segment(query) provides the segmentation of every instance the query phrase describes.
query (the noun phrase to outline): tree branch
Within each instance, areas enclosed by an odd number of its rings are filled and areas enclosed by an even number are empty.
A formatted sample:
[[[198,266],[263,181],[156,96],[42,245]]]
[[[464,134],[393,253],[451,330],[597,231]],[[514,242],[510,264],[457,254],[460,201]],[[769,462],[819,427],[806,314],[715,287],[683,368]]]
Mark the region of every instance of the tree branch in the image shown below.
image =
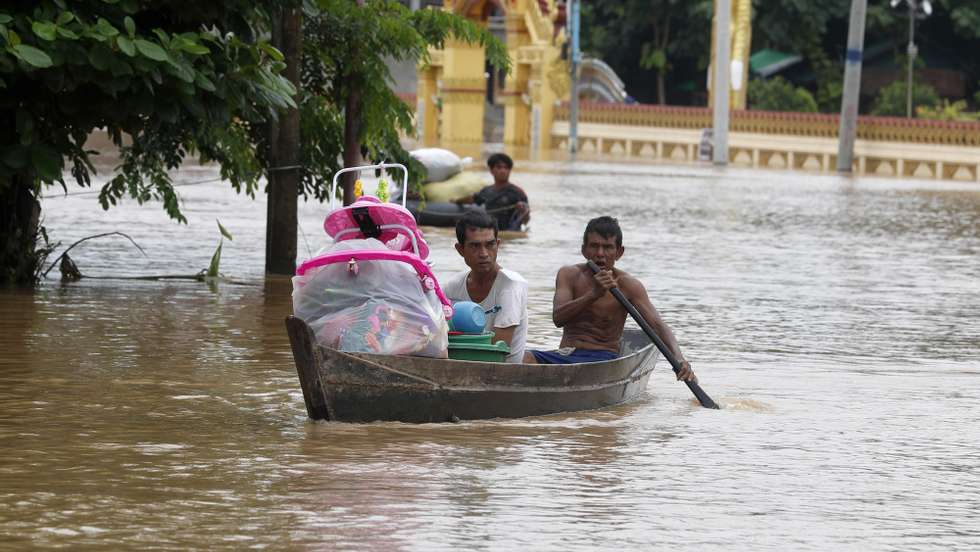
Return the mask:
[[[52,262],[48,269],[43,272],[42,278],[46,277],[48,273],[60,260],[63,257],[72,249],[76,246],[88,240],[113,235],[119,235],[124,237],[130,241],[144,256],[148,256],[145,252],[142,247],[137,244],[131,237],[124,233],[116,231],[112,232],[104,233],[85,237],[75,242],[71,245],[60,255]]]

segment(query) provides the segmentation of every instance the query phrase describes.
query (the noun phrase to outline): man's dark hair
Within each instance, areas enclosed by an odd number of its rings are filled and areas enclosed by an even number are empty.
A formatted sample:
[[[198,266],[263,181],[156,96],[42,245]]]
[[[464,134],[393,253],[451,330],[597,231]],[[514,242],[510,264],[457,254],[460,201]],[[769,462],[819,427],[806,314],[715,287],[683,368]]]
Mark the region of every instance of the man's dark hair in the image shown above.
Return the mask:
[[[496,218],[491,216],[484,211],[480,210],[471,210],[464,214],[458,221],[456,225],[456,234],[459,245],[465,245],[466,229],[476,229],[493,228],[494,238],[497,238],[498,232],[498,226]]]
[[[622,247],[622,232],[617,219],[609,216],[603,216],[592,219],[588,222],[583,237],[583,245],[586,244],[588,233],[594,233],[604,238],[616,237],[616,247]]]
[[[487,163],[488,168],[492,169],[495,165],[500,164],[506,165],[508,169],[513,169],[513,160],[507,155],[503,153],[495,153],[488,158]]]

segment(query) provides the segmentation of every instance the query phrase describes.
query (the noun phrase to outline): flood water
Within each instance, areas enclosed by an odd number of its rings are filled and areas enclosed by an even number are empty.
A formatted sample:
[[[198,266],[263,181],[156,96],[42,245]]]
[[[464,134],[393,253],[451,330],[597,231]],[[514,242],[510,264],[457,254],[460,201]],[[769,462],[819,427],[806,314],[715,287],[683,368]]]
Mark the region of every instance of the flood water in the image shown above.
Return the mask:
[[[0,549],[43,547],[74,549],[560,550],[677,549],[722,550],[977,550],[980,538],[980,185],[847,179],[787,173],[599,163],[523,162],[513,175],[532,197],[533,217],[529,237],[504,242],[499,261],[530,281],[531,345],[556,346],[560,334],[549,323],[554,277],[559,266],[577,261],[583,225],[593,216],[615,214],[625,228],[626,253],[618,265],[641,278],[721,411],[702,410],[664,364],[657,367],[643,400],[608,410],[525,419],[436,425],[311,423],[307,418],[282,320],[291,310],[289,280],[263,278],[265,201],[236,196],[227,184],[209,183],[179,187],[189,225],[170,223],[159,205],[126,204],[103,213],[94,194],[52,195],[43,204],[49,233],[64,244],[100,232],[123,231],[144,248],[145,257],[121,236],[91,240],[71,252],[86,276],[192,274],[206,267],[219,238],[216,218],[235,236],[223,245],[222,272],[237,283],[95,279],[61,285],[55,269],[36,293],[0,291]],[[448,275],[463,268],[448,228],[427,231],[437,274]],[[322,205],[301,205],[301,258],[324,243]],[[184,170],[178,179],[189,183],[216,177],[213,169]]]

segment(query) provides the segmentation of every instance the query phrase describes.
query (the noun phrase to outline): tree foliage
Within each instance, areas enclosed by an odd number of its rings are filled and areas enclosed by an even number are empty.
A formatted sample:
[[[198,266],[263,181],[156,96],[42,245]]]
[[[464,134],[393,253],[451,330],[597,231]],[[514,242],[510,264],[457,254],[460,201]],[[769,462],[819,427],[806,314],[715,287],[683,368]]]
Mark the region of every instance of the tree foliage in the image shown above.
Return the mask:
[[[980,112],[975,111],[973,112],[967,110],[967,102],[963,100],[952,102],[944,98],[941,103],[934,107],[926,105],[916,107],[916,113],[919,118],[936,120],[955,121],[980,121]]]
[[[804,112],[814,112],[818,110],[816,102],[813,97],[806,89],[794,86],[781,77],[777,76],[769,79],[752,79],[749,84],[748,91],[748,101],[751,109],[771,111]]]
[[[907,82],[903,79],[892,82],[886,86],[882,87],[876,97],[871,110],[871,115],[904,117],[907,113]],[[927,83],[916,81],[913,85],[913,107],[936,108],[941,102],[935,89]]]
[[[283,54],[270,45],[272,15],[287,5],[298,5],[300,0],[230,1],[215,3],[125,0],[36,1],[19,0],[0,7],[0,124],[17,131],[0,136],[0,200],[3,249],[0,253],[0,267],[5,269],[35,250],[34,240],[45,233],[38,225],[37,195],[43,186],[57,183],[68,189],[62,173],[67,167],[78,184],[90,186],[95,169],[83,144],[94,129],[105,129],[122,154],[118,171],[101,189],[99,199],[105,209],[127,195],[140,201],[159,200],[173,219],[184,221],[170,175],[188,155],[219,163],[222,176],[238,190],[253,196],[262,175],[281,169],[271,163],[267,129],[283,109],[297,106],[301,111],[303,192],[323,200],[327,192],[325,177],[336,170],[343,143],[346,98],[354,81],[360,85],[362,139],[370,157],[412,163],[415,176],[424,170],[400,147],[399,132],[412,132],[411,109],[392,93],[385,58],[425,60],[430,46],[441,47],[450,37],[486,47],[489,61],[497,67],[509,67],[506,48],[485,29],[454,14],[428,10],[412,12],[394,0],[372,0],[361,6],[352,0],[303,0],[308,43],[303,49],[301,89],[297,90],[280,74],[285,67]],[[32,266],[10,269],[21,274],[36,273]],[[15,190],[17,210],[3,192]]]
[[[582,5],[583,50],[608,63],[627,84],[627,91],[643,102],[667,101],[670,91],[669,83],[690,80],[704,83],[704,72],[710,60],[709,49],[711,34],[712,0],[626,0],[614,2],[589,2]]]
[[[134,0],[87,0],[69,3],[62,0],[43,0],[39,2],[16,2],[0,10],[0,118],[3,124],[18,131],[1,138],[0,186],[10,185],[15,174],[26,175],[35,186],[64,182],[62,174],[66,162],[77,183],[89,186],[94,168],[83,146],[90,131],[103,127],[121,150],[121,170],[101,189],[100,201],[105,208],[127,194],[142,202],[158,198],[172,217],[183,220],[168,171],[176,169],[187,155],[194,153],[221,162],[225,176],[251,193],[259,175],[244,145],[248,140],[240,122],[274,116],[275,110],[292,104],[293,87],[278,75],[283,66],[280,54],[262,39],[266,17],[260,2],[232,1],[214,5],[173,1],[147,3]],[[123,134],[132,138],[124,144]]]
[[[399,133],[410,134],[414,132],[411,108],[394,94],[387,60],[426,62],[429,47],[442,48],[449,39],[478,44],[486,49],[488,61],[496,67],[508,69],[510,64],[505,45],[479,25],[453,13],[428,9],[413,12],[395,0],[373,0],[359,7],[353,0],[319,0],[315,7],[307,6],[304,21],[304,40],[300,96],[303,179],[303,194],[322,200],[330,193],[328,176],[340,169],[339,156],[343,148],[344,124],[344,108],[354,83],[361,94],[360,138],[369,159],[401,162],[409,166],[411,177],[420,183],[425,168],[409,157],[400,144]]]

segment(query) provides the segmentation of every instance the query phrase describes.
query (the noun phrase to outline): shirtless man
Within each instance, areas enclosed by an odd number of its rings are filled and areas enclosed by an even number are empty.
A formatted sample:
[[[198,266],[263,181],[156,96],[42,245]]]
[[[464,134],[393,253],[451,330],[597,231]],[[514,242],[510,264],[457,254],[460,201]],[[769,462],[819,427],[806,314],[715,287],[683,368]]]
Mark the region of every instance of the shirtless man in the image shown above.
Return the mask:
[[[524,361],[532,363],[569,363],[602,361],[616,358],[627,315],[627,311],[608,290],[617,287],[653,328],[680,362],[681,368],[677,376],[677,380],[698,381],[689,363],[684,357],[672,332],[651,302],[642,283],[613,264],[623,256],[622,233],[616,219],[606,216],[590,220],[583,235],[582,255],[602,268],[594,275],[585,263],[562,267],[558,272],[553,307],[553,320],[556,326],[564,328],[559,351],[527,351]]]

